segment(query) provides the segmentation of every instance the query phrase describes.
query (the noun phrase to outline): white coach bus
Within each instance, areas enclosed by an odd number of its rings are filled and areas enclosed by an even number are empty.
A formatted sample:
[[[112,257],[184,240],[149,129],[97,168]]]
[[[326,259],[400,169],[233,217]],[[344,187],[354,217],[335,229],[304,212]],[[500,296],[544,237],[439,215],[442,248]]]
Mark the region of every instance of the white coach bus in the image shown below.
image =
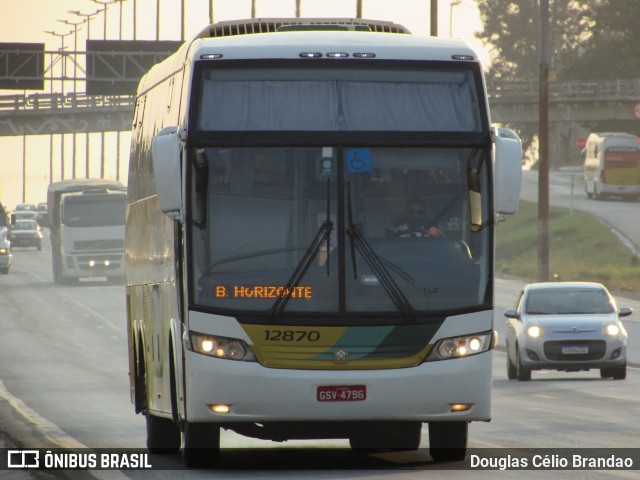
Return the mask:
[[[513,131],[491,127],[482,67],[474,51],[461,41],[413,36],[394,23],[359,20],[260,20],[212,25],[141,79],[137,96],[130,163],[126,233],[126,271],[131,393],[136,412],[146,415],[148,449],[158,452],[181,451],[186,465],[214,465],[221,452],[220,430],[230,430],[253,438],[276,440],[347,438],[354,450],[418,449],[422,441],[435,461],[459,460],[466,456],[468,423],[491,419],[494,270],[494,232],[497,217],[517,210],[521,171],[521,143]],[[428,424],[428,436],[422,439],[422,424]]]
[[[588,198],[602,199],[606,196],[619,196],[636,200],[640,200],[640,141],[636,135],[618,132],[606,132],[600,133],[596,132],[589,135],[584,152],[584,167],[585,189]]]

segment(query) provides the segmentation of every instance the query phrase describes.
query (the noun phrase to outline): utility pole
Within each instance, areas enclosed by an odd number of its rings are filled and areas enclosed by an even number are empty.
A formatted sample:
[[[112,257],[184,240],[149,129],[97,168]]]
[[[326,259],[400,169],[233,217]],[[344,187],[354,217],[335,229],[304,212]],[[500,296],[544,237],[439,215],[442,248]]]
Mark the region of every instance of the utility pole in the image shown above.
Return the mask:
[[[77,42],[77,38],[78,26],[84,23],[84,21],[78,22],[71,22],[65,19],[57,21],[73,26],[74,30],[74,50],[72,59],[74,67],[73,74],[73,91],[74,97],[77,93],[77,86],[78,68],[77,53],[78,49]],[[75,179],[76,177],[76,163],[77,165],[76,156],[76,135],[75,130],[72,135],[72,178]]]
[[[100,1],[96,0],[92,0],[93,2],[103,6],[102,10],[104,17],[103,36],[103,40],[107,41],[107,9],[110,4],[117,3],[115,2],[119,0],[106,0]],[[106,136],[104,131],[100,131],[101,141],[101,149],[100,172],[100,178],[105,178],[105,171],[106,155],[105,148]]]
[[[90,26],[91,18],[99,14],[101,10],[97,10],[93,13],[86,14],[81,12],[78,10],[69,10],[66,12],[79,16],[84,17],[87,24],[87,30],[86,39],[87,41],[91,39],[91,31]],[[85,132],[85,178],[90,178],[90,151],[89,147],[90,143],[90,134],[87,132]],[[74,149],[75,147],[75,141],[74,143]],[[49,181],[53,181],[52,179]]]
[[[53,70],[56,63],[60,60],[61,66],[61,93],[64,97],[64,83],[66,76],[66,58],[64,42],[65,37],[72,34],[74,30],[72,30],[62,35],[54,31],[45,31],[45,33],[60,37],[61,38],[60,55],[56,60],[52,61],[51,65],[48,67],[51,73],[50,91],[53,99],[53,78],[54,73]],[[64,133],[60,133],[61,143],[61,180],[64,180],[64,165],[65,161],[64,154]],[[50,182],[52,182],[53,174],[53,134],[50,134]]]
[[[184,41],[185,39],[185,0],[181,0],[181,30],[180,37],[181,41]]]
[[[132,14],[133,20],[132,18],[133,27],[132,34],[134,42],[136,39],[137,41],[137,0],[133,0],[132,10],[133,10]]]
[[[301,18],[301,0],[296,0],[295,5],[295,17],[297,18]]]
[[[540,56],[539,101],[539,168],[538,191],[538,281],[548,281],[550,276],[549,261],[549,107],[549,44],[548,39],[549,31],[548,0],[540,0],[540,36],[538,45]]]
[[[160,0],[157,0],[156,5],[156,41],[159,41],[160,33]]]
[[[431,0],[430,5],[430,36],[438,36],[438,0]]]
[[[98,5],[102,5],[103,7],[102,9],[98,9],[98,12],[103,12],[104,16],[103,21],[103,39],[106,40],[107,38],[107,9],[108,5],[115,3],[119,0],[112,0],[110,1],[106,0],[102,1],[94,0],[90,0]]]
[[[356,5],[356,18],[360,18],[359,19],[363,18],[362,5],[362,0],[357,0]]]

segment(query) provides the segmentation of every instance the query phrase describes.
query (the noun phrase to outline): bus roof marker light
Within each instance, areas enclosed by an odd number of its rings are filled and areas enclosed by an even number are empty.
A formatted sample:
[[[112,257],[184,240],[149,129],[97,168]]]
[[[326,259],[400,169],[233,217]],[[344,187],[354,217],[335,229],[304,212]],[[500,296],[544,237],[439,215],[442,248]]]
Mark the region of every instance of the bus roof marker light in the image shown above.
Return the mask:
[[[320,58],[324,55],[320,52],[300,52],[299,55],[302,58]]]
[[[475,60],[475,57],[471,55],[467,55],[455,54],[457,55],[452,55],[452,59],[455,60],[467,61],[471,61]]]
[[[345,58],[349,57],[349,54],[345,52],[330,52],[325,55],[329,58]]]
[[[367,52],[356,52],[358,53],[353,53],[353,57],[356,58],[363,58],[367,59],[372,58],[376,58],[376,54],[375,53]]]
[[[215,53],[217,54],[204,54],[200,56],[200,59],[203,60],[210,60],[223,58],[223,54]]]

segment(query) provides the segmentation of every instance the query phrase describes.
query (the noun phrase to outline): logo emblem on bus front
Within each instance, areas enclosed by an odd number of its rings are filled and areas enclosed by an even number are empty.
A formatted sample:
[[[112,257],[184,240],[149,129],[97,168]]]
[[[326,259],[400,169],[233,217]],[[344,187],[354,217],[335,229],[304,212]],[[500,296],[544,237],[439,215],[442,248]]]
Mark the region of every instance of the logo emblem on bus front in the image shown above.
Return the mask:
[[[342,350],[337,350],[334,354],[334,362],[338,364],[344,364],[348,363],[349,359],[349,355],[348,351],[344,350],[340,349]]]

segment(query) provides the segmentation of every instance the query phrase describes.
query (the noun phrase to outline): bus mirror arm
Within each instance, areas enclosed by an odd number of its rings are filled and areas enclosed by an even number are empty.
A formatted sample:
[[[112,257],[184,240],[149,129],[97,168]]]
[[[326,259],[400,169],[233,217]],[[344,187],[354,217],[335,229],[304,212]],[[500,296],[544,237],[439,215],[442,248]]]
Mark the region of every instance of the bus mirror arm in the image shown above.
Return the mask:
[[[182,217],[183,206],[182,202],[181,173],[181,140],[180,142],[178,127],[167,127],[158,132],[153,139],[152,146],[152,158],[157,196],[162,211],[174,220],[180,220]]]
[[[492,128],[492,139],[494,143],[494,205],[496,214],[512,214],[516,213],[518,207],[520,194],[522,173],[522,146],[521,141],[517,134],[511,130],[506,128]]]

